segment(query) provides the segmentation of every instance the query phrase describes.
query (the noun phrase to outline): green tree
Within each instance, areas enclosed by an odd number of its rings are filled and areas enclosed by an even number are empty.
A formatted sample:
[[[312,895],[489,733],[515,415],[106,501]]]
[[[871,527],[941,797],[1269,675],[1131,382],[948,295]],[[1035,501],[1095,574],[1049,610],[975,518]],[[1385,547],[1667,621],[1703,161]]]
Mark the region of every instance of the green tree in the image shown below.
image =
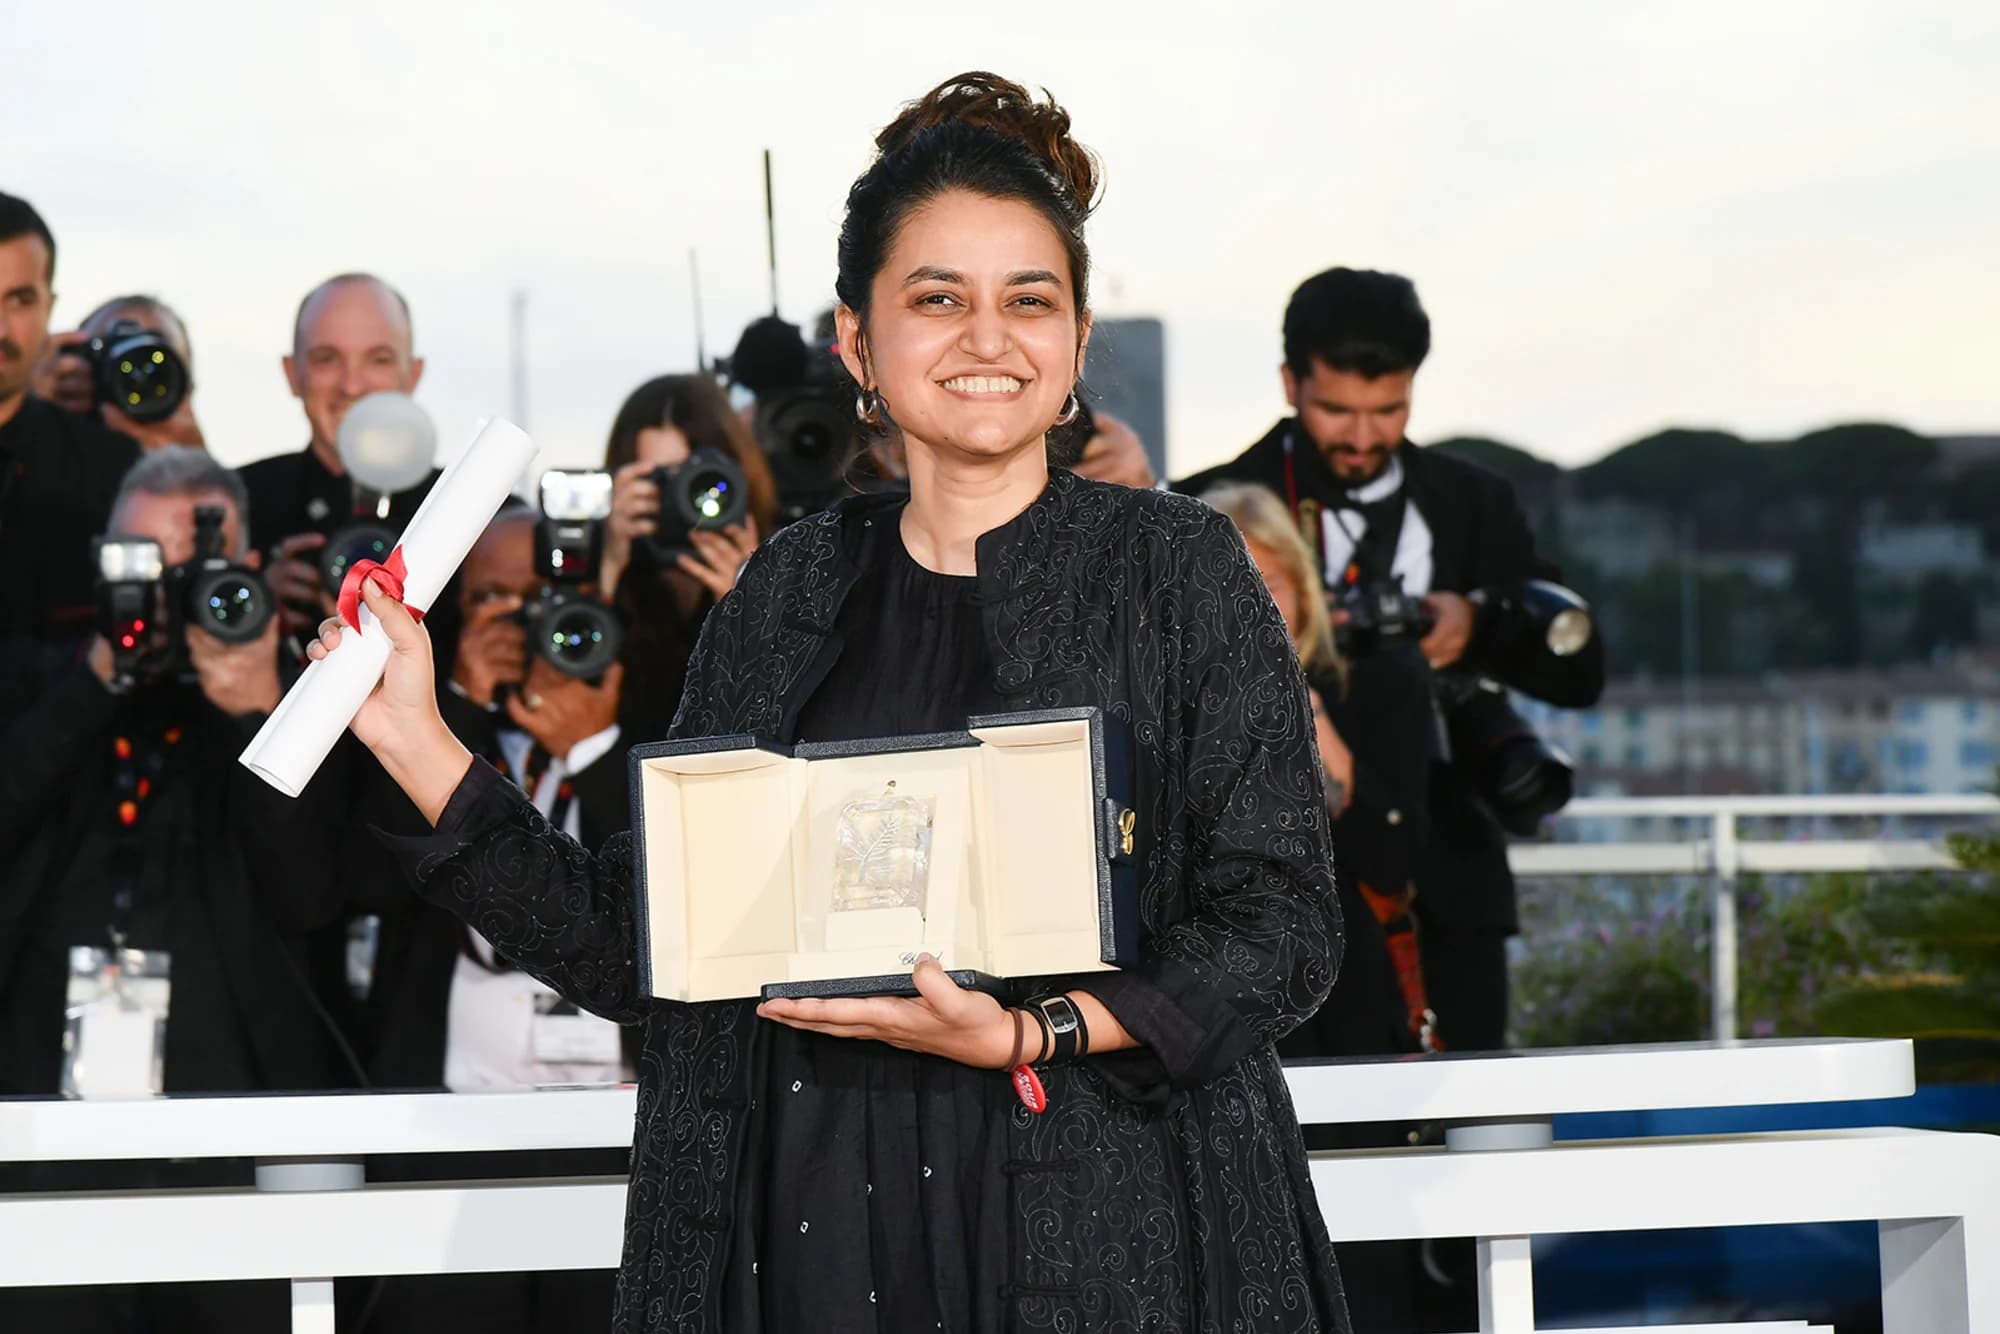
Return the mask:
[[[1753,495],[1762,493],[1774,465],[1771,451],[1728,432],[1674,428],[1644,437],[1575,472],[1579,492],[1589,498],[1624,497],[1677,513],[1692,512],[1705,497],[1734,490]]]
[[[1464,436],[1444,439],[1427,448],[1474,463],[1521,487],[1532,487],[1552,483],[1563,475],[1563,468],[1524,449],[1488,438]]]

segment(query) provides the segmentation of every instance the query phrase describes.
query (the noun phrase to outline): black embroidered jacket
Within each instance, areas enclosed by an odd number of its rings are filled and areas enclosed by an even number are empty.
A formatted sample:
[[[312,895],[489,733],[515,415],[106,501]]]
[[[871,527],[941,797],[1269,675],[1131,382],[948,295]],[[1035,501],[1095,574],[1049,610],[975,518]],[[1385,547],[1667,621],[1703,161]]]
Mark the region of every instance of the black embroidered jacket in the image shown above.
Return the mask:
[[[1145,1046],[1051,1071],[1049,1112],[1012,1118],[1010,1160],[1061,1167],[1013,1175],[1009,1267],[1017,1328],[1038,1330],[1309,1331],[1347,1329],[1340,1288],[1273,1042],[1317,1008],[1330,989],[1342,944],[1321,778],[1305,687],[1285,628],[1228,519],[1187,498],[1088,482],[1058,470],[1037,502],[977,543],[978,577],[998,686],[1014,709],[1096,704],[1128,725],[1135,745],[1143,962],[1139,969],[1079,978]],[[755,1015],[751,1003],[670,1004],[637,994],[630,898],[632,841],[620,835],[595,857],[551,829],[511,785],[477,762],[430,837],[406,848],[424,896],[457,912],[517,963],[590,1010],[646,1028],[617,1328],[622,1331],[719,1330],[718,1284],[739,1196]],[[673,731],[677,737],[757,732],[789,740],[801,706],[840,652],[834,617],[855,578],[859,537],[896,498],[860,497],[779,532],[705,623]],[[1013,1097],[996,1071],[995,1098]]]

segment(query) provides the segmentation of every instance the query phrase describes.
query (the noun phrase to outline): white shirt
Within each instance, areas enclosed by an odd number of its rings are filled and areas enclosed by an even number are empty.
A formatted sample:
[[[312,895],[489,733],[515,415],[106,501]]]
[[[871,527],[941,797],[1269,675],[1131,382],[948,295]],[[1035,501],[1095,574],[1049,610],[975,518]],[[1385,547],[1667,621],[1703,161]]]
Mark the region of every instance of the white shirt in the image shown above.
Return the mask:
[[[1391,573],[1400,577],[1403,591],[1415,597],[1430,593],[1434,570],[1432,553],[1433,535],[1418,508],[1406,499],[1403,519],[1391,565]],[[1352,559],[1354,550],[1367,531],[1367,518],[1357,509],[1330,505],[1321,511],[1322,545],[1325,555],[1325,578],[1337,582]],[[1394,494],[1403,485],[1404,473],[1400,459],[1393,455],[1380,477],[1346,494],[1357,504],[1373,503]]]
[[[516,970],[493,972],[461,953],[457,956],[449,997],[444,1082],[454,1092],[551,1084],[616,1083],[628,1077],[618,1053],[618,1025],[589,1014],[537,1021],[537,1004],[550,1005],[556,993],[530,975]],[[563,779],[605,756],[618,743],[619,729],[616,724],[580,742],[561,758],[552,758],[531,799],[544,816],[551,812]],[[509,776],[519,784],[535,742],[519,730],[503,729],[498,736]],[[563,833],[580,837],[580,812],[573,801],[565,815]],[[490,943],[473,931],[472,946],[488,964],[496,959]],[[543,1045],[542,1057],[582,1054],[609,1059],[541,1059],[536,1054],[538,1037]]]

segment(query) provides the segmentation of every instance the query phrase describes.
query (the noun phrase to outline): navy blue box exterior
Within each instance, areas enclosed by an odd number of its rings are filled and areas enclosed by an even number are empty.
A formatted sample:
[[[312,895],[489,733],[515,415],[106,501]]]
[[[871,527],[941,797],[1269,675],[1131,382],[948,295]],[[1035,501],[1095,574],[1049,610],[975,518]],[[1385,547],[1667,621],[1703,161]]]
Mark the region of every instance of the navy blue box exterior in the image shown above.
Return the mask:
[[[1123,725],[1092,706],[985,715],[968,719],[966,731],[787,745],[765,737],[746,734],[648,743],[633,747],[627,760],[635,837],[633,913],[640,984],[646,995],[655,995],[644,830],[643,765],[649,759],[750,749],[807,760],[977,746],[974,729],[1081,720],[1089,723],[1089,750],[1097,818],[1093,819],[1097,851],[1096,871],[1101,960],[1124,968],[1136,965],[1139,956],[1137,874],[1135,860],[1124,851],[1121,821],[1126,811],[1135,809],[1129,735]],[[761,989],[764,998],[787,997],[915,994],[906,974],[877,977],[770,983]],[[973,970],[953,970],[950,975],[962,985],[990,991],[1001,990],[1003,981]]]

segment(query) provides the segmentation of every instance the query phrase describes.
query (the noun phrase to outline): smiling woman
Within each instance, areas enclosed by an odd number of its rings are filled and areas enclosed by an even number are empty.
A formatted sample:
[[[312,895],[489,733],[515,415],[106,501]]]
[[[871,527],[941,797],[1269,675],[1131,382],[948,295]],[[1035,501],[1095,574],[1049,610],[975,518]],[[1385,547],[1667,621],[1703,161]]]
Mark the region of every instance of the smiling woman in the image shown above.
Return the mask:
[[[588,1009],[647,1029],[618,1321],[619,1330],[795,1331],[1208,1330],[1294,1334],[1349,1328],[1338,1281],[1273,1045],[1325,999],[1341,949],[1324,795],[1307,694],[1286,629],[1226,517],[1189,498],[1084,481],[1047,465],[1044,436],[1069,408],[1090,324],[1083,228],[1097,177],[1060,108],[990,74],[963,74],[909,107],[878,139],[879,157],[851,190],[840,246],[838,330],[863,417],[898,428],[909,458],[910,493],[862,495],[780,531],[706,619],[671,733],[822,742],[962,729],[969,715],[1091,705],[1130,732],[1139,883],[1140,961],[1124,970],[1015,980],[1004,997],[962,990],[927,956],[914,969],[916,996],[682,1004],[644,995],[636,971],[629,839],[593,857],[553,830],[507,781],[463,751],[437,721],[425,629],[371,583],[367,601],[397,645],[388,673],[353,726],[438,830],[406,851],[421,894],[461,915],[509,958]]]

